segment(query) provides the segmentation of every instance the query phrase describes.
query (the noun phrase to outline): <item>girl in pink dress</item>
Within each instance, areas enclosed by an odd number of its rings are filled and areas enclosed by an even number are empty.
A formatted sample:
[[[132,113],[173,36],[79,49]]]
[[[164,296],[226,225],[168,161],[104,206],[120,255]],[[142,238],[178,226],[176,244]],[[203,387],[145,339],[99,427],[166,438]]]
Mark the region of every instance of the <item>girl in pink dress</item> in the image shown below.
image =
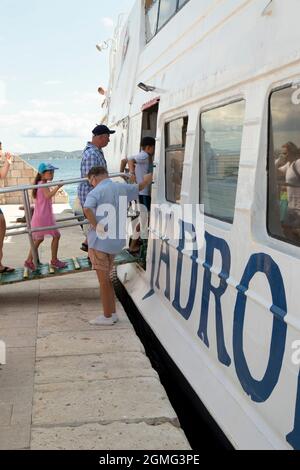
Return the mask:
[[[35,205],[33,217],[31,223],[32,228],[56,226],[56,223],[52,206],[52,199],[63,185],[59,185],[55,188],[44,188],[43,185],[53,180],[55,170],[58,169],[49,164],[41,163],[39,166],[37,175],[34,184],[40,186],[39,188],[33,190],[33,197],[35,200]],[[53,238],[51,246],[52,258],[50,265],[54,268],[60,269],[64,268],[68,265],[57,258],[60,236],[60,232],[57,230],[46,230],[37,231],[32,234],[35,245],[37,249],[44,240],[44,236],[50,236]],[[32,252],[30,251],[24,266],[30,270],[35,272],[36,268],[33,262]]]

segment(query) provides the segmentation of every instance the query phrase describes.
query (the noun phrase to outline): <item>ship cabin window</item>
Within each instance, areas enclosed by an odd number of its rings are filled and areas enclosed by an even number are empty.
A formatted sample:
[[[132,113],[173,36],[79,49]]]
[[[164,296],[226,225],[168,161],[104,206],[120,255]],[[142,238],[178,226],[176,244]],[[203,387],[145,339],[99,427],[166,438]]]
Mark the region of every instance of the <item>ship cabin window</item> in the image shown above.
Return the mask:
[[[200,178],[200,203],[204,205],[204,211],[205,215],[222,220],[229,223],[233,223],[234,218],[241,148],[245,109],[245,101],[242,100],[202,113],[200,126],[201,136],[201,151],[200,159],[201,163]]]
[[[146,29],[146,42],[148,42],[155,36],[157,31],[158,15],[159,0],[146,0],[145,7]]]
[[[166,199],[170,202],[179,204],[181,200],[181,192],[183,172],[184,155],[185,153],[186,137],[188,122],[188,117],[177,119],[166,124],[165,129],[166,155],[165,170],[166,192]]]
[[[177,7],[177,0],[160,0],[159,14],[158,25],[158,29],[159,29],[175,14]]]
[[[157,33],[189,0],[145,0],[145,10],[146,32],[146,42],[149,42]]]
[[[270,97],[269,111],[270,121],[269,128],[268,181],[268,230],[270,235],[274,237],[285,241],[292,244],[300,246],[300,89],[291,85],[273,92]]]

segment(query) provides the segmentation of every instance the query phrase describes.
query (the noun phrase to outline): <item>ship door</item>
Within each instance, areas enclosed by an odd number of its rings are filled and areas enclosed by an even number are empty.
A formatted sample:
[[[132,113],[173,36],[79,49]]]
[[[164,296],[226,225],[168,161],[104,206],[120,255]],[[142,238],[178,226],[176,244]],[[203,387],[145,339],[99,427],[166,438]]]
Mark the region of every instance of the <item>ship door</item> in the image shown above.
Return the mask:
[[[159,99],[156,99],[144,105],[142,109],[143,114],[142,118],[142,122],[141,139],[147,136],[151,137],[156,138],[157,128],[157,122],[159,106]]]
[[[148,103],[145,104],[142,109],[143,113],[142,117],[142,121],[141,140],[145,137],[153,137],[155,140],[157,133],[157,126],[159,106],[159,98],[157,98]],[[149,167],[150,171],[153,171],[154,155],[152,159],[149,163]]]
[[[159,106],[159,98],[145,104],[142,109],[142,119],[141,140],[145,137],[151,137],[156,138],[157,132],[157,126]],[[147,245],[148,247],[147,239],[143,236],[147,237],[148,233],[148,229],[150,218],[150,212],[147,214],[147,212],[144,214],[140,213],[140,224],[139,228],[142,239],[141,256],[144,261],[144,267],[146,267],[145,263],[147,252]],[[149,171],[153,171],[154,156],[149,162]],[[142,235],[144,232],[144,236]]]

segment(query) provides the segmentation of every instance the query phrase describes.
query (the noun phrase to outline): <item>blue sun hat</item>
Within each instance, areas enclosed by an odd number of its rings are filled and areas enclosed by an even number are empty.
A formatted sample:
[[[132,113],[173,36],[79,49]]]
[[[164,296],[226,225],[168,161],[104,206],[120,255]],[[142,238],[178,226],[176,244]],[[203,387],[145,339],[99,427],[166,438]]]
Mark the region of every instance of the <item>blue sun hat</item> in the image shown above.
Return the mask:
[[[38,168],[38,173],[41,174],[42,174],[48,171],[54,171],[60,169],[48,163],[41,163]]]

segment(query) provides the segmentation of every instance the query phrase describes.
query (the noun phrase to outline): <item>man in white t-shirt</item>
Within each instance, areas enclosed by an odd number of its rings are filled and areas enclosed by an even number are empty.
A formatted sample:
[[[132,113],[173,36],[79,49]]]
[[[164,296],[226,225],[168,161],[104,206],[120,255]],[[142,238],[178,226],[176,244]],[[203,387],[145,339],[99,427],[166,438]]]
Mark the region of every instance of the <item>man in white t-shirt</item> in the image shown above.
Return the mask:
[[[131,181],[140,185],[143,181],[146,174],[153,173],[153,161],[155,150],[155,139],[152,137],[143,137],[141,144],[141,150],[139,154],[128,158],[128,165],[131,177]],[[139,204],[144,207],[140,211],[141,215],[140,220],[140,226],[136,229],[142,233],[143,238],[147,236],[148,222],[148,218],[151,208],[151,184],[139,192]],[[139,245],[138,240],[134,240],[130,248],[130,253],[139,253]]]

